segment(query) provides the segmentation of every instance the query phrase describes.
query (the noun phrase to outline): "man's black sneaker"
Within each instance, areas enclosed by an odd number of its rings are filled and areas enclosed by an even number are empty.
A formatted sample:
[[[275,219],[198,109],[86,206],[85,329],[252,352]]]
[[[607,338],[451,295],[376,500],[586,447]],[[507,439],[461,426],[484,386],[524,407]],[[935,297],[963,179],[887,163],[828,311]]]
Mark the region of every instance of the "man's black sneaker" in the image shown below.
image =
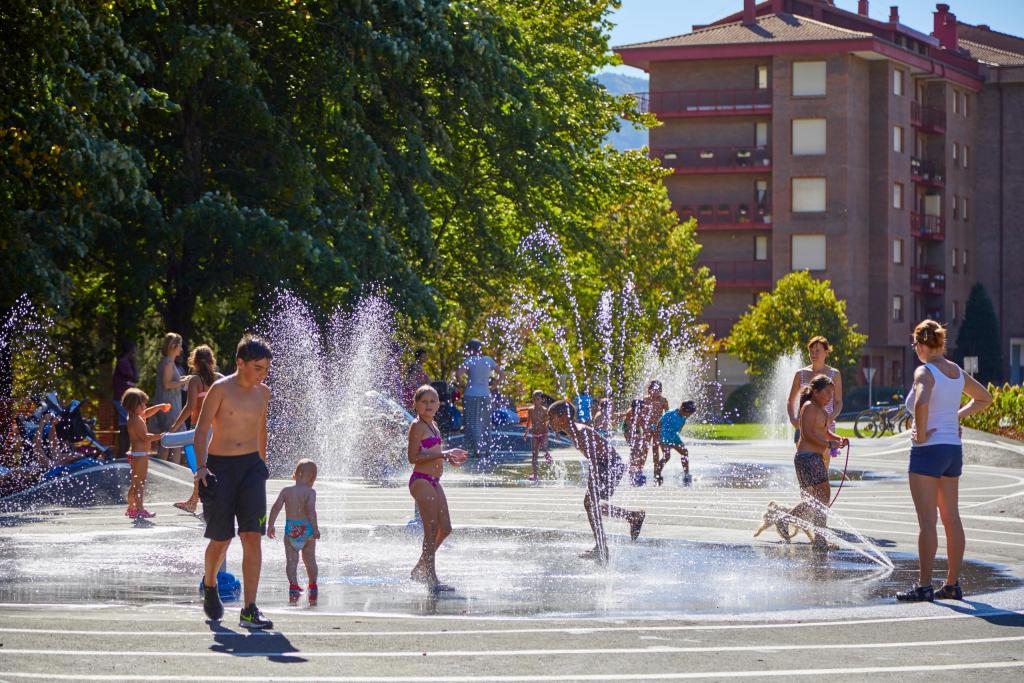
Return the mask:
[[[898,601],[913,602],[920,602],[924,601],[931,602],[935,599],[934,588],[930,585],[925,586],[915,586],[905,591],[899,592],[895,595]]]
[[[273,628],[273,623],[268,619],[266,619],[254,602],[241,610],[239,626],[254,630],[261,630]]]
[[[934,599],[963,600],[963,592],[958,580],[955,584],[951,585],[945,584],[934,593]]]
[[[221,619],[224,613],[224,609],[219,594],[217,585],[207,586],[202,581],[203,603],[204,612],[208,619],[216,621]]]

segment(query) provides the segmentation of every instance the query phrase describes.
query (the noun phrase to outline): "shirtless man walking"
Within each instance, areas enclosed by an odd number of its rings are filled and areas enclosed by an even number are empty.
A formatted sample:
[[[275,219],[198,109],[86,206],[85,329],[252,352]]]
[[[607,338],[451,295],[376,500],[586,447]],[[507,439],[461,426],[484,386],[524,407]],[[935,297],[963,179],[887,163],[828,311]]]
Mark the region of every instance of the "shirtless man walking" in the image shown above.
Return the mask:
[[[210,540],[205,553],[205,571],[203,580],[204,612],[210,620],[220,620],[225,611],[219,597],[216,576],[235,531],[235,518],[243,551],[242,565],[244,606],[240,616],[240,626],[251,629],[272,629],[272,622],[264,617],[255,603],[262,563],[261,538],[266,529],[267,509],[266,497],[267,418],[270,390],[264,383],[272,357],[270,347],[258,337],[246,335],[239,342],[236,353],[236,372],[212,384],[202,407],[195,433],[196,477],[206,522],[205,537]],[[212,427],[214,437],[207,448],[207,435]]]

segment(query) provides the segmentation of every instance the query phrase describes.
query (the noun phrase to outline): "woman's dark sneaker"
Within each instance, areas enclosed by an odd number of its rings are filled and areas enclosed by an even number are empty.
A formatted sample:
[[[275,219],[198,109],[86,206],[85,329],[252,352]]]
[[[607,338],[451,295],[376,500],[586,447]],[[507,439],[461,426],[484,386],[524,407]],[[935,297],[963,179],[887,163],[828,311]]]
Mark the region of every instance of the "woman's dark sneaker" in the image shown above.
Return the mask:
[[[955,584],[951,585],[945,584],[938,590],[934,594],[934,599],[961,600],[963,599],[963,593],[958,580]]]
[[[925,586],[916,586],[911,588],[906,591],[899,592],[895,595],[898,601],[913,602],[920,602],[924,601],[931,602],[935,599],[934,588],[930,585]]]
[[[269,629],[273,627],[272,621],[266,619],[254,602],[241,610],[240,619],[240,626],[253,630],[258,630]]]
[[[206,586],[204,582],[201,582],[203,595],[203,606],[204,612],[208,619],[216,621],[222,619],[224,612],[223,605],[220,598],[217,586]]]

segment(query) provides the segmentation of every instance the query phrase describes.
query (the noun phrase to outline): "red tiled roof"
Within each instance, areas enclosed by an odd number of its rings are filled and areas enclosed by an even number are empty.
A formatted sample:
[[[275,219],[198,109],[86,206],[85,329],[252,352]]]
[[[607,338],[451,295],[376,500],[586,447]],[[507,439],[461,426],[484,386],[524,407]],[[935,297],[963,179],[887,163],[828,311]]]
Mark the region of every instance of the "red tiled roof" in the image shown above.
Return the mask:
[[[753,27],[740,22],[705,27],[687,34],[651,41],[620,46],[613,49],[677,47],[759,43],[764,44],[813,41],[857,40],[874,37],[872,33],[849,30],[801,16],[786,14],[760,16]]]
[[[1000,66],[1024,66],[1024,53],[1018,53],[1005,50],[964,39],[959,39],[957,44],[961,47],[968,50],[972,58],[984,63]]]

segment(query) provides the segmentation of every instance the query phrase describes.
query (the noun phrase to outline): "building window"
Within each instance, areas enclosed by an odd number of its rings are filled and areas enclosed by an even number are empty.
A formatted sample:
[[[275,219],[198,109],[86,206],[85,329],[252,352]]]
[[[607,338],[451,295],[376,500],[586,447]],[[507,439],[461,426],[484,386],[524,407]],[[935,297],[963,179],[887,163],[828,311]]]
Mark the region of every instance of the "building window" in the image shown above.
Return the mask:
[[[792,178],[792,212],[824,212],[826,208],[826,191],[827,187],[826,178],[822,177],[815,177],[811,178]]]
[[[893,152],[902,153],[904,148],[904,129],[900,126],[893,126]]]
[[[968,159],[970,147],[965,144],[962,151],[962,163],[964,169],[968,168]]]
[[[955,166],[957,164],[959,156],[959,143],[954,142],[952,146],[952,158]]]
[[[893,208],[898,209],[903,209],[903,183],[894,183],[893,188]]]
[[[757,180],[755,183],[755,202],[758,209],[768,210],[768,181],[764,180]]]
[[[903,297],[900,295],[894,295],[892,299],[892,317],[894,322],[903,322]]]
[[[903,239],[893,239],[893,250],[892,255],[893,263],[899,265],[903,263]]]
[[[967,197],[962,197],[962,217],[964,221],[968,221],[969,217],[968,213],[969,201]]]
[[[952,216],[954,220],[959,218],[959,196],[954,194],[952,198]]]
[[[792,119],[792,155],[821,155],[826,153],[826,119],[822,118],[812,119]]]
[[[953,247],[952,252],[952,270],[954,273],[958,272],[958,249]]]
[[[756,67],[757,71],[757,88],[763,90],[768,89],[769,85],[769,71],[767,65],[759,65]]]
[[[824,96],[826,92],[826,61],[809,61],[807,62],[794,62],[792,66],[792,96]]]
[[[893,94],[897,96],[902,96],[904,91],[904,72],[898,68],[893,71]]]
[[[968,101],[969,95],[966,93],[963,94],[962,108],[962,112],[965,119],[969,115],[968,108]]]
[[[755,125],[755,143],[757,147],[768,147],[768,122],[757,122]]]
[[[827,262],[826,255],[826,235],[791,235],[791,271],[798,271],[803,270],[818,271],[825,270]]]
[[[768,261],[768,236],[755,236],[754,241],[755,242],[754,247],[754,261]]]
[[[958,92],[954,90],[952,94],[953,94],[953,100],[952,104],[953,108],[953,114],[960,114],[960,108],[959,103],[960,101]]]
[[[953,323],[957,323],[959,319],[959,308],[957,300],[952,300],[952,314],[951,318]]]
[[[963,249],[963,271],[966,275],[968,271],[968,255],[969,253],[967,249]]]

